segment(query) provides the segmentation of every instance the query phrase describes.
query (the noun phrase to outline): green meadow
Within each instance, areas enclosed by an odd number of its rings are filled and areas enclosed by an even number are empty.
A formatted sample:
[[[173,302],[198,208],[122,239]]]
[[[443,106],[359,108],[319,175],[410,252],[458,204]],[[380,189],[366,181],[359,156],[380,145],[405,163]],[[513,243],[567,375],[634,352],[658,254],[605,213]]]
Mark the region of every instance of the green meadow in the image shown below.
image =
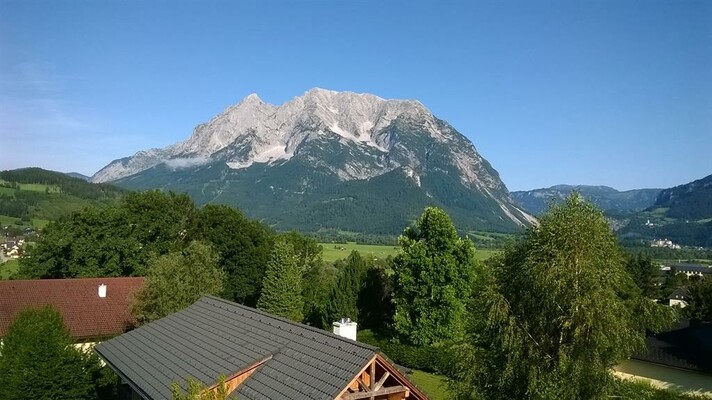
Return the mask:
[[[346,258],[354,250],[358,251],[363,256],[371,256],[379,259],[383,259],[389,256],[395,256],[399,250],[397,246],[379,245],[372,245],[358,244],[353,241],[348,243],[320,243],[323,249],[323,260],[329,262],[333,262],[337,260]],[[480,260],[488,259],[499,251],[494,249],[476,249],[476,258]]]
[[[354,250],[358,251],[363,256],[370,256],[381,259],[386,258],[390,255],[394,257],[398,250],[396,246],[358,244],[354,242],[347,243],[320,243],[323,249],[323,260],[329,262],[333,262],[337,260],[346,258]]]

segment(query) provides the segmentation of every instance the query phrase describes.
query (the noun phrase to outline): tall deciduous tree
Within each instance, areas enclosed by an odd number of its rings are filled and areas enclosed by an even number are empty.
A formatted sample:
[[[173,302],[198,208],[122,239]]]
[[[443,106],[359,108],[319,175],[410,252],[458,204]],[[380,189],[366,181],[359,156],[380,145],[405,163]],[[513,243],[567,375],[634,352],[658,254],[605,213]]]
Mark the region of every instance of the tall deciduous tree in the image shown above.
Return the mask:
[[[218,295],[222,292],[225,279],[225,273],[218,265],[218,256],[210,245],[194,240],[185,250],[170,253],[150,261],[145,285],[137,295],[134,307],[134,313],[140,323],[147,323],[181,310],[198,300],[201,296],[209,294]]]
[[[301,322],[303,318],[302,277],[292,245],[282,240],[276,240],[268,264],[261,295],[257,304],[258,309],[296,321]]]
[[[227,278],[225,289],[226,297],[249,306],[255,306],[260,292],[272,244],[272,239],[270,230],[259,222],[246,218],[239,210],[223,205],[206,205],[203,209],[197,212],[189,230],[189,237],[193,239],[209,241],[219,253],[219,263],[226,272]]]
[[[491,268],[483,269],[469,314],[469,327],[466,341],[457,349],[459,354],[451,374],[454,396],[460,399],[584,399],[599,398],[609,387],[611,366],[645,347],[645,328],[655,330],[672,321],[673,313],[641,296],[639,290],[630,290],[634,283],[625,268],[625,261],[615,237],[602,214],[575,193],[559,205],[554,205],[540,220],[540,225],[530,229],[523,239],[508,249],[491,263]]]
[[[49,307],[21,312],[11,325],[0,346],[0,398],[4,400],[22,400],[27,399],[52,400],[97,399],[97,394],[91,374],[97,367],[92,366],[88,357],[74,348],[68,329],[64,326],[61,315],[55,310]]]
[[[163,193],[155,190],[139,193],[130,193],[117,204],[104,209],[88,208],[73,214],[69,217],[49,224],[38,241],[20,261],[19,276],[27,279],[49,278],[124,276],[143,275],[145,266],[150,257],[185,248],[188,243],[185,239],[188,222],[195,213],[195,206],[186,194]]]
[[[472,281],[476,263],[474,246],[470,240],[459,237],[453,224],[448,215],[441,209],[429,207],[423,213],[412,228],[407,228],[399,239],[399,244],[402,250],[395,258],[393,263],[394,277],[395,329],[404,340],[415,345],[430,345],[462,337],[464,330],[465,304],[470,295]]]

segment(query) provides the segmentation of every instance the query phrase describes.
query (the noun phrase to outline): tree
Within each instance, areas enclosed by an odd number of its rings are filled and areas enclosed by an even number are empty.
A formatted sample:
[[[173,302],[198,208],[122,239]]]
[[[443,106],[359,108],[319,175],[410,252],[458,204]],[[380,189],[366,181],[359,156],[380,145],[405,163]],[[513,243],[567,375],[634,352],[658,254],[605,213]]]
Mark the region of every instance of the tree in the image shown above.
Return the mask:
[[[332,288],[335,284],[338,274],[337,268],[331,263],[327,264],[322,262],[311,267],[303,274],[302,283],[302,294],[304,302],[304,322],[312,326],[320,327],[324,327],[324,321],[330,320],[326,315],[326,311]]]
[[[277,236],[293,246],[298,266],[303,273],[314,267],[322,264],[322,246],[318,244],[315,239],[305,236],[296,231],[291,231]]]
[[[213,205],[209,204],[195,214],[188,235],[190,239],[209,241],[219,253],[220,257],[219,263],[226,272],[227,278],[225,289],[226,297],[246,305],[254,307],[257,303],[272,245],[272,239],[270,230],[260,222],[248,219],[239,210],[223,205]]]
[[[294,321],[301,322],[303,318],[302,278],[292,246],[283,240],[276,240],[267,267],[261,295],[257,304],[257,308],[263,311],[290,319]]]
[[[205,294],[218,295],[222,292],[225,279],[225,273],[218,265],[218,256],[210,245],[194,240],[185,250],[174,252],[152,259],[149,264],[145,285],[137,295],[133,311],[140,323],[147,323],[181,310],[192,304]]]
[[[386,267],[392,265],[392,258],[390,257],[384,262],[380,261],[374,261],[373,265],[366,272],[361,290],[359,294],[357,306],[359,310],[359,324],[361,328],[368,329],[378,333],[384,333],[392,326],[394,313],[392,281],[388,275]]]
[[[707,322],[712,322],[712,278],[708,277],[707,278],[699,279],[688,287],[690,295],[689,306],[686,310],[689,316],[696,321]]]
[[[334,280],[334,269],[331,265],[326,266],[322,259],[322,246],[314,239],[303,235],[296,231],[279,234],[276,240],[283,240],[293,247],[297,265],[302,275],[302,290],[304,322],[315,326],[321,326],[325,317],[326,306]]]
[[[429,207],[423,213],[413,227],[407,228],[399,239],[399,244],[402,250],[395,258],[393,263],[394,277],[395,329],[404,340],[415,345],[430,345],[460,338],[464,332],[464,324],[465,304],[470,295],[474,269],[476,263],[474,246],[470,240],[459,237],[448,215],[441,209]]]
[[[358,298],[361,291],[368,266],[366,262],[357,251],[352,251],[350,255],[344,261],[338,260],[335,265],[340,272],[335,285],[332,289],[329,298],[326,308],[324,326],[329,326],[334,322],[342,318],[347,317],[357,321],[359,320]]]
[[[575,193],[558,205],[554,205],[540,220],[540,225],[529,229],[523,238],[492,261],[490,268],[482,269],[468,317],[468,332],[465,340],[455,348],[459,356],[449,373],[455,397],[461,399],[588,399],[601,397],[610,387],[610,367],[645,347],[645,329],[658,330],[673,319],[673,311],[666,307],[655,304],[640,295],[625,268],[625,261],[613,233],[601,213]]]
[[[655,280],[658,274],[658,269],[652,262],[650,258],[638,253],[637,256],[629,256],[626,261],[626,269],[643,296],[650,299],[656,299],[659,295],[659,290],[656,285]]]
[[[10,327],[0,346],[0,398],[4,400],[20,400],[27,399],[52,400],[97,399],[97,393],[91,375],[97,368],[86,355],[74,348],[68,329],[64,326],[61,315],[49,306],[20,313]]]
[[[150,258],[185,248],[188,243],[185,239],[188,223],[195,211],[195,206],[187,195],[166,194],[159,191],[150,191],[139,193],[129,193],[117,204],[103,209],[87,208],[48,225],[37,243],[20,261],[19,276],[26,279],[49,278],[124,276],[143,275],[145,266]]]
[[[172,400],[228,400],[228,390],[226,384],[225,376],[221,375],[219,378],[217,383],[214,388],[208,388],[193,378],[187,378],[186,383],[187,390],[184,394],[183,391],[179,384],[175,382],[171,383]]]
[[[666,297],[673,293],[677,289],[686,286],[689,282],[688,276],[684,273],[678,272],[673,266],[670,271],[666,274],[663,284],[662,294]]]

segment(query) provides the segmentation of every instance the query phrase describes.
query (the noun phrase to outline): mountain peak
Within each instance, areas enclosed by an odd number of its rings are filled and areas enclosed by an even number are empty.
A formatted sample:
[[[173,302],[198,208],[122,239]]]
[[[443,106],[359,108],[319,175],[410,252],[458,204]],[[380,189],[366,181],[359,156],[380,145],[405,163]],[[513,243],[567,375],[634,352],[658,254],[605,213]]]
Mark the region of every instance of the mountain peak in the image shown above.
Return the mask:
[[[264,103],[260,97],[255,93],[251,93],[243,99],[240,103],[240,104],[245,103],[257,103],[262,104]]]
[[[305,95],[320,95],[318,94],[327,95],[335,95],[340,93],[340,92],[332,90],[322,88],[318,87],[314,87],[305,92]]]

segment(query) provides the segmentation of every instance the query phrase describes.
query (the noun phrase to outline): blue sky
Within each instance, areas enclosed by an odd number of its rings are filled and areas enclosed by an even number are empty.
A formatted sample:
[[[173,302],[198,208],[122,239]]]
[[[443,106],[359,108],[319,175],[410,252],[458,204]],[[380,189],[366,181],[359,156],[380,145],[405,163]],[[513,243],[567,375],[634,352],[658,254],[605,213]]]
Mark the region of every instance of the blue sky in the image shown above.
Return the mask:
[[[0,169],[34,166],[92,174],[112,160],[152,147],[162,147],[187,138],[195,127],[254,91],[266,102],[280,104],[314,87],[372,93],[382,97],[417,99],[468,137],[499,172],[510,190],[530,189],[558,184],[604,184],[620,189],[673,186],[712,174],[712,1],[508,1],[476,2],[360,1],[253,1],[0,1]]]

